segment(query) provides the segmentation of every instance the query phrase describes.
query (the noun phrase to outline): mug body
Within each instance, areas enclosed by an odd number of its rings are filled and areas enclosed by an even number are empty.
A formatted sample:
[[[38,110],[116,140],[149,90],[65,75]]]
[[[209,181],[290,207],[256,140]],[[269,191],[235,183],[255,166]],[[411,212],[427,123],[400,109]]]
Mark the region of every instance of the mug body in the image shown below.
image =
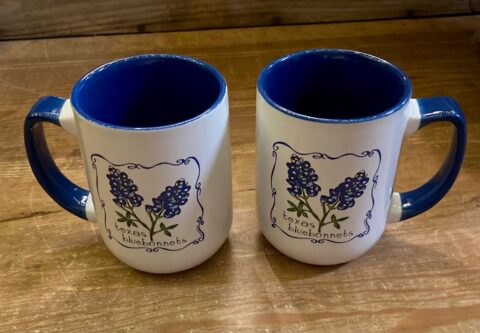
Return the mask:
[[[274,62],[263,70],[258,81],[256,127],[257,199],[257,216],[262,232],[271,244],[286,255],[305,263],[327,265],[347,262],[365,253],[377,242],[384,230],[390,205],[397,163],[410,109],[410,82],[399,69],[383,60],[359,52],[327,49],[306,51],[292,54]]]
[[[170,55],[146,55],[119,60],[94,70],[77,83],[72,94],[72,104],[75,125],[100,232],[106,244],[113,254],[129,266],[148,272],[165,273],[180,271],[193,267],[206,260],[217,251],[227,238],[231,223],[232,211],[227,88],[224,80],[214,68],[207,64],[190,58]]]

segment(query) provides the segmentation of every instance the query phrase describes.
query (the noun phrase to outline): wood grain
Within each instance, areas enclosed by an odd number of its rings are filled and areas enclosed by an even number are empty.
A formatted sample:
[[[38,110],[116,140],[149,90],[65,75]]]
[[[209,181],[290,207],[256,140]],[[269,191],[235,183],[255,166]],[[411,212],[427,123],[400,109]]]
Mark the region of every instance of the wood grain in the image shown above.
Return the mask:
[[[0,185],[0,332],[340,332],[480,332],[480,198],[480,120],[478,93],[480,89],[480,41],[472,37],[480,28],[480,16],[465,17],[221,30],[0,42]],[[254,152],[255,86],[258,73],[271,60],[288,52],[313,47],[351,48],[376,54],[401,66],[413,80],[414,96],[449,95],[457,99],[468,119],[469,133],[465,164],[451,192],[433,209],[404,223],[389,225],[380,241],[369,253],[351,263],[330,267],[309,266],[289,259],[272,248],[260,234],[255,215]],[[172,275],[152,275],[130,269],[110,254],[100,237],[96,226],[82,221],[59,208],[43,191],[32,176],[23,149],[22,122],[30,106],[42,95],[68,96],[74,82],[89,69],[115,58],[151,52],[165,52],[191,55],[210,62],[224,74],[229,84],[234,186],[234,218],[229,240],[213,258],[195,269]],[[422,183],[437,170],[447,151],[451,129],[445,124],[434,124],[405,141],[397,176],[397,190],[408,190]],[[57,127],[47,126],[48,139],[57,163],[72,180],[85,186],[78,146],[74,139]]]
[[[0,0],[0,39],[14,39],[38,37],[66,36],[188,30],[216,28],[259,26],[364,20],[460,14],[468,14],[480,10],[478,4],[480,0],[392,0],[388,1],[376,0],[301,0],[296,2],[273,0],[259,1],[249,0],[227,1],[215,0],[171,1],[140,0],[135,2],[124,0],[75,0],[71,1],[51,0]]]

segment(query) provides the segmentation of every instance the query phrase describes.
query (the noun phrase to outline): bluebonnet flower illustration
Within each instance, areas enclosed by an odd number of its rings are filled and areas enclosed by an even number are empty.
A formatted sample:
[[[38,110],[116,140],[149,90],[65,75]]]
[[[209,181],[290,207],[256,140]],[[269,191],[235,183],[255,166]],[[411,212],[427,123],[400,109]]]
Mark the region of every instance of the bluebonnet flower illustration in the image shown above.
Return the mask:
[[[178,226],[178,224],[167,226],[162,221],[159,225],[159,229],[155,231],[155,227],[158,220],[162,218],[170,219],[180,214],[182,209],[179,207],[184,205],[187,203],[191,186],[189,186],[185,179],[182,178],[177,180],[173,186],[167,186],[163,192],[157,197],[152,199],[152,205],[145,205],[145,209],[151,221],[150,236],[151,240],[155,234],[161,232],[170,237],[171,233],[170,231]]]
[[[144,199],[141,195],[137,194],[138,188],[125,172],[121,172],[119,169],[109,166],[109,173],[107,176],[111,188],[110,192],[116,197],[113,200],[117,206],[122,207],[128,205],[135,207],[139,207]]]
[[[329,205],[334,205],[337,203],[336,209],[341,210],[345,210],[354,206],[355,204],[355,199],[362,196],[366,188],[369,179],[366,173],[362,170],[356,174],[353,178],[349,177],[346,178],[345,181],[340,184],[334,189],[329,189],[329,196],[322,195],[320,201]]]
[[[153,205],[146,205],[145,208],[147,212],[159,213],[163,208],[164,212],[164,217],[171,218],[181,213],[180,205],[181,206],[187,203],[191,187],[184,179],[180,179],[176,181],[175,186],[167,186],[164,191],[156,198],[152,198]]]
[[[339,218],[332,212],[335,210],[343,211],[353,207],[355,204],[355,200],[363,195],[369,180],[368,176],[364,170],[357,172],[354,177],[348,177],[341,183],[333,189],[329,189],[329,195],[321,195],[320,200],[322,207],[322,218],[312,209],[309,200],[318,195],[322,188],[316,182],[319,178],[309,162],[295,154],[291,154],[290,162],[286,163],[288,170],[288,176],[287,183],[291,186],[286,189],[296,202],[290,200],[286,200],[290,207],[286,211],[294,212],[298,217],[302,216],[308,218],[310,214],[314,219],[318,221],[318,231],[321,232],[322,227],[331,223],[335,228],[340,229],[340,222],[347,220],[348,216]],[[328,216],[330,216],[330,221],[326,221]]]
[[[310,162],[306,161],[302,158],[296,155],[297,154],[292,154],[290,162],[287,162],[288,172],[288,177],[287,182],[291,187],[287,188],[289,193],[294,196],[301,196],[305,194],[309,197],[314,197],[318,194],[321,189],[320,186],[315,183],[318,179],[318,176],[313,168],[311,168]]]
[[[301,157],[295,154],[291,154],[290,162],[286,163],[288,170],[288,177],[285,181],[292,187],[288,187],[287,190],[295,199],[298,203],[288,200],[287,201],[290,206],[287,210],[296,213],[297,217],[302,216],[307,218],[310,213],[315,219],[319,220],[318,215],[313,210],[310,205],[309,200],[313,197],[317,196],[321,189],[320,187],[316,182],[319,178],[315,171],[311,166],[310,162],[306,161]]]
[[[112,166],[109,166],[109,173],[106,175],[109,180],[110,188],[110,192],[113,196],[113,202],[124,211],[123,212],[115,211],[118,216],[117,222],[122,223],[126,223],[128,227],[138,227],[138,224],[148,230],[151,241],[154,235],[161,232],[170,238],[172,235],[170,231],[178,226],[178,223],[168,226],[161,222],[158,229],[156,229],[157,222],[163,218],[169,219],[181,214],[181,207],[187,203],[191,186],[182,178],[177,180],[173,186],[167,186],[163,192],[157,197],[152,199],[152,204],[143,206],[150,220],[150,224],[145,223],[136,213],[134,209],[141,206],[144,200],[142,196],[137,194],[138,186],[129,178],[127,174]]]

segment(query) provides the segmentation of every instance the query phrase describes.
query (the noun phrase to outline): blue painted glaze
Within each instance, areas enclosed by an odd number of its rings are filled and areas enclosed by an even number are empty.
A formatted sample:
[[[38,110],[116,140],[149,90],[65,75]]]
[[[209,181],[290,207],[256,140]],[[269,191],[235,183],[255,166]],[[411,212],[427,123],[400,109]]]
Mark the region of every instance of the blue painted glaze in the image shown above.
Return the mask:
[[[375,205],[374,190],[377,186],[379,174],[378,174],[382,160],[382,155],[379,149],[375,149],[368,151],[364,151],[359,154],[355,153],[347,153],[336,156],[331,156],[325,153],[317,152],[302,153],[296,150],[286,142],[278,141],[273,144],[272,155],[274,159],[272,170],[270,174],[270,185],[271,195],[273,199],[273,203],[270,209],[270,219],[272,228],[277,228],[286,236],[297,239],[307,239],[314,244],[322,244],[326,242],[339,244],[349,242],[354,239],[361,238],[369,234],[371,228],[369,221],[372,217],[372,212]],[[371,203],[371,207],[365,212],[364,223],[365,229],[356,235],[352,234],[351,237],[341,241],[325,238],[320,238],[309,235],[294,235],[277,222],[277,218],[274,214],[275,207],[277,203],[277,188],[274,184],[274,176],[277,169],[278,173],[278,152],[281,147],[287,148],[295,155],[305,157],[310,155],[313,159],[332,160],[337,160],[348,156],[362,159],[363,158],[371,158],[376,156],[378,159],[378,164],[372,177],[372,184],[370,193]],[[307,183],[310,188],[313,188],[314,184],[313,178],[312,181]],[[315,171],[312,168],[313,171],[307,170],[310,177]],[[317,193],[322,190],[318,186],[318,191],[315,189],[313,194]],[[289,173],[287,183],[291,178],[292,173]],[[332,189],[328,192],[323,192],[332,194]],[[290,188],[286,190],[290,192]],[[308,192],[304,194],[308,196]],[[288,163],[286,168],[289,168]]]
[[[112,128],[127,130],[156,130],[178,126],[190,122],[207,114],[218,106],[226,94],[226,82],[220,73],[212,66],[202,61],[189,57],[167,54],[151,54],[131,57],[110,62],[92,71],[79,80],[73,89],[71,101],[75,109],[81,116],[94,123]]]
[[[69,181],[60,171],[53,160],[49,152],[46,142],[41,122],[48,122],[60,126],[59,119],[60,111],[66,99],[50,96],[48,97],[43,97],[36,102],[27,116],[24,123],[24,138],[27,155],[33,172],[43,189],[61,206],[72,213],[86,220],[86,212],[85,208],[88,192]]]
[[[446,159],[439,171],[424,185],[410,192],[400,193],[402,208],[401,220],[407,219],[423,212],[435,205],[448,191],[453,184],[459,172],[464,157],[466,146],[466,122],[463,114],[455,100],[449,97],[432,97],[428,98],[418,99],[421,116],[420,128],[437,121],[446,121],[451,123],[454,127],[454,132],[450,150]]]
[[[149,166],[145,166],[139,163],[128,163],[116,164],[99,154],[92,154],[91,157],[92,165],[96,175],[95,184],[96,191],[101,204],[101,208],[103,211],[104,218],[103,218],[105,230],[107,231],[109,239],[113,239],[120,245],[126,248],[133,249],[143,249],[147,252],[158,252],[159,250],[174,251],[179,251],[189,246],[198,244],[205,239],[205,233],[202,227],[205,223],[204,219],[205,209],[200,199],[200,194],[202,190],[202,185],[200,181],[201,168],[198,159],[194,156],[189,156],[185,158],[179,159],[174,162],[162,162]],[[102,160],[108,163],[112,167],[125,167],[135,169],[148,170],[167,165],[176,167],[188,165],[193,161],[198,170],[195,182],[194,187],[196,193],[195,197],[198,205],[201,211],[201,215],[196,218],[196,230],[198,234],[192,241],[185,244],[181,248],[173,249],[162,246],[150,247],[152,246],[134,245],[128,245],[123,241],[115,236],[115,234],[109,226],[109,220],[105,204],[100,193],[100,187],[99,183],[100,177],[106,176],[108,179],[108,175],[99,175],[98,170],[97,163]],[[118,202],[118,197],[113,200],[116,206],[118,207],[124,203],[122,202]],[[132,204],[129,209],[133,209],[136,207]],[[141,201],[143,201],[143,197],[141,197]],[[112,186],[111,182],[109,185]]]
[[[263,70],[258,79],[258,90],[265,100],[276,109],[289,115],[305,120],[330,123],[355,123],[373,120],[387,116],[403,108],[411,97],[411,83],[405,74],[396,66],[380,58],[356,51],[336,49],[315,49],[290,54],[273,62]]]

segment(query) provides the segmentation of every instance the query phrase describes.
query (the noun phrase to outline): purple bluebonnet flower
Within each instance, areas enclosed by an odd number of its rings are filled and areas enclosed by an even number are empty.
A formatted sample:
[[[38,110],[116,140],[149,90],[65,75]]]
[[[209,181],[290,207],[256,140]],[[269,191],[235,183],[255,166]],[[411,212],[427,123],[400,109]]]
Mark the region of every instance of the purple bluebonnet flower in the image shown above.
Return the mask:
[[[291,161],[287,162],[288,172],[288,177],[287,182],[291,187],[287,188],[289,193],[294,196],[301,196],[304,190],[309,197],[314,197],[318,194],[321,189],[320,186],[315,183],[318,179],[318,176],[313,168],[311,168],[311,164],[295,154],[291,154]]]
[[[111,188],[110,192],[112,193],[115,198],[113,200],[116,205],[120,207],[124,207],[129,203],[134,207],[139,207],[144,199],[141,195],[137,194],[138,188],[125,172],[122,172],[118,169],[112,166],[109,166],[109,174],[106,175],[109,180],[109,183]]]
[[[174,186],[167,186],[163,192],[157,197],[152,199],[153,205],[145,205],[145,210],[150,213],[151,212],[158,214],[164,208],[164,218],[171,218],[181,213],[180,205],[181,206],[187,203],[191,187],[183,178],[176,181]]]
[[[336,208],[339,210],[345,210],[354,206],[355,204],[355,198],[362,196],[366,188],[366,184],[367,184],[369,180],[368,176],[364,170],[363,170],[355,174],[354,178],[348,177],[334,189],[329,189],[329,196],[322,195],[320,199],[321,203],[327,203],[328,205],[332,205],[338,202],[338,206]]]

